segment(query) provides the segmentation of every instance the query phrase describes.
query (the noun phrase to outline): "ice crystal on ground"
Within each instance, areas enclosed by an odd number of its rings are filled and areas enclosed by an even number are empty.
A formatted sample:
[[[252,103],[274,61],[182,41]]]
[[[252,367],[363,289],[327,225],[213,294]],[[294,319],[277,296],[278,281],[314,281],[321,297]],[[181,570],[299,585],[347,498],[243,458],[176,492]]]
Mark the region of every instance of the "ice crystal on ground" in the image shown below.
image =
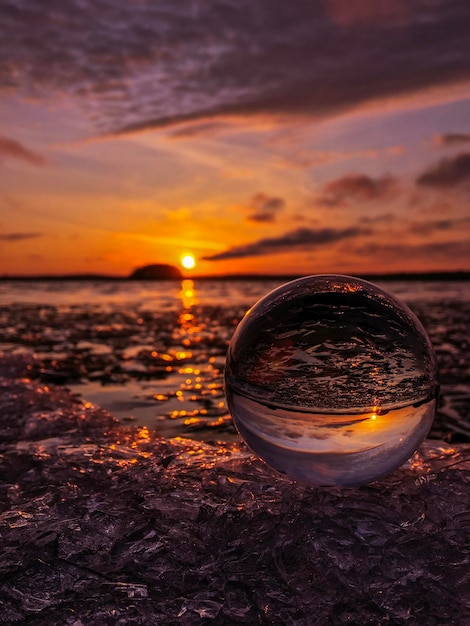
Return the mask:
[[[429,442],[404,466],[385,479],[360,488],[306,488],[274,473],[239,444],[207,444],[185,439],[162,439],[147,428],[125,428],[96,406],[79,402],[65,390],[26,379],[28,363],[20,360],[1,363],[0,400],[0,554],[0,615],[3,624],[92,626],[165,624],[199,625],[264,624],[305,626],[329,624],[466,624],[470,619],[468,576],[470,569],[470,446]]]

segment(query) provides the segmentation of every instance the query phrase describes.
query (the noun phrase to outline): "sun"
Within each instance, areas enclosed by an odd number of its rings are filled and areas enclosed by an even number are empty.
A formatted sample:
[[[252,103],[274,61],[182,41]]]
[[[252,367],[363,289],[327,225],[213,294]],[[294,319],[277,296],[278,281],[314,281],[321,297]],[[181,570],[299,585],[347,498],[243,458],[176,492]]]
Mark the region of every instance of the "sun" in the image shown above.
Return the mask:
[[[194,256],[188,254],[188,255],[183,256],[181,259],[181,265],[186,269],[190,269],[194,268],[196,264]]]

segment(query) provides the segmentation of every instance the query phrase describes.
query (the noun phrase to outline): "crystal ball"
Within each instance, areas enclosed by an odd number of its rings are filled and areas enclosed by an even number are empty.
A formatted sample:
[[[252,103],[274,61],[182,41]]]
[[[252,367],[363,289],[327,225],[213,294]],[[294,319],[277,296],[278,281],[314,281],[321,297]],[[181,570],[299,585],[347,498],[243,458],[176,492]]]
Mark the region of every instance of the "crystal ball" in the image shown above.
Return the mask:
[[[368,281],[341,275],[317,275],[294,280],[274,289],[249,309],[235,331],[228,350],[225,372],[225,387],[228,406],[238,431],[252,451],[277,470],[296,480],[311,485],[351,486],[369,483],[396,469],[410,457],[427,435],[434,419],[438,389],[436,356],[422,324],[409,308],[394,296]]]

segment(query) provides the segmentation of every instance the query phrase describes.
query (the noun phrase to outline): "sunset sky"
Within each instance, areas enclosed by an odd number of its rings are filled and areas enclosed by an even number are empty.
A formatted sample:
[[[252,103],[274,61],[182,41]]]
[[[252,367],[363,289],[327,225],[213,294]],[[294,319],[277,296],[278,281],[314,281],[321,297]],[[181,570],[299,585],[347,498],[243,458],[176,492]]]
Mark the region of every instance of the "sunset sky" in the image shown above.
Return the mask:
[[[1,5],[0,83],[0,275],[81,272],[127,275],[137,266],[149,263],[179,264],[183,255],[194,254],[198,265],[186,274],[277,273],[309,274],[327,272],[350,273],[470,269],[470,3],[466,0],[125,0],[4,0]]]

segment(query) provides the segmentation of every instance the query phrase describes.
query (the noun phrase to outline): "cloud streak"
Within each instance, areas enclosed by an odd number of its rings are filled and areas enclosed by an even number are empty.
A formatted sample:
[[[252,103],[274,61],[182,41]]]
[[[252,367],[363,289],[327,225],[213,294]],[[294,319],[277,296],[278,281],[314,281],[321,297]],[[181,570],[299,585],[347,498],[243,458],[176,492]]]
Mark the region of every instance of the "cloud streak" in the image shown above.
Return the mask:
[[[27,240],[36,239],[42,237],[43,235],[42,233],[34,232],[13,232],[11,233],[0,233],[0,241],[7,242],[18,242]]]
[[[451,259],[454,263],[457,259],[461,264],[461,268],[467,268],[470,261],[470,251],[467,241],[454,240],[450,239],[437,242],[428,242],[415,244],[411,243],[385,244],[376,244],[372,243],[365,246],[359,246],[354,248],[355,252],[360,255],[366,255],[373,254],[380,255],[381,261],[395,263],[400,261],[406,264],[409,260],[420,261],[424,261],[432,258],[437,267],[444,265]]]
[[[386,176],[374,179],[367,175],[363,174],[350,174],[331,181],[326,184],[323,189],[323,195],[320,199],[320,203],[325,205],[334,207],[346,204],[350,201],[361,202],[368,202],[389,196],[396,186],[396,182],[394,178],[390,176]]]
[[[272,223],[276,220],[277,214],[285,208],[285,202],[283,198],[275,196],[269,196],[264,193],[260,192],[252,197],[250,204],[251,211],[247,218],[248,220],[263,223]]]
[[[360,235],[371,234],[371,229],[365,228],[352,227],[350,228],[340,229],[328,228],[318,229],[300,228],[286,233],[278,237],[264,238],[257,241],[240,246],[236,246],[220,253],[204,257],[204,260],[216,261],[230,259],[261,256],[277,253],[287,252],[335,243],[342,240],[354,238]]]
[[[454,146],[459,145],[470,142],[470,133],[447,133],[442,135],[438,135],[435,137],[435,141],[438,145],[447,146]]]
[[[7,137],[0,137],[0,158],[10,158],[22,160],[34,165],[39,166],[43,165],[47,162],[42,155],[27,148],[19,142]]]
[[[198,123],[187,125],[177,127],[168,134],[169,139],[176,140],[184,140],[198,138],[203,138],[205,139],[217,136],[220,134],[233,130],[233,126],[230,124],[221,120],[214,120],[210,121],[205,121]]]
[[[454,229],[466,229],[470,221],[470,217],[455,219],[443,219],[428,221],[423,221],[411,222],[409,226],[409,231],[421,235],[430,235],[436,233],[440,233]]]
[[[419,176],[416,181],[417,185],[425,187],[444,188],[449,188],[458,186],[470,182],[470,153],[463,153],[448,159],[443,159],[428,169]]]
[[[2,10],[2,37],[0,43],[2,70],[0,78],[3,88],[37,98],[64,92],[80,98],[101,132],[116,133],[162,127],[180,122],[210,120],[220,116],[280,115],[317,117],[354,109],[366,103],[470,79],[470,58],[468,54],[468,28],[470,4],[465,0],[403,3],[399,0],[384,0],[380,3],[300,0],[292,4],[281,0],[197,2],[190,0],[147,2],[72,0],[66,3],[45,3],[39,7],[35,0],[11,0]]]

